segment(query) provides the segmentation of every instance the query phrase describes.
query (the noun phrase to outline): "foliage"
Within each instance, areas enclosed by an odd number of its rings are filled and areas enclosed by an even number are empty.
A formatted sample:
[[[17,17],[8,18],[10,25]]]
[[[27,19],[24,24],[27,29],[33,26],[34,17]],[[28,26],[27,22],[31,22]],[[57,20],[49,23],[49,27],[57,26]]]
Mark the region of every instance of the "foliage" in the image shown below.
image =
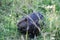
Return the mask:
[[[59,37],[60,33],[60,30],[59,32],[60,28],[60,0],[0,0],[0,40],[19,40],[20,38],[19,34],[17,30],[17,26],[16,25],[18,20],[22,18],[20,17],[26,16],[28,14],[32,13],[33,11],[37,11],[42,13],[43,14],[45,19],[46,27],[44,26],[43,30],[41,31],[45,34],[44,35],[43,34],[41,38],[39,35],[38,40],[51,40],[49,39],[53,40],[52,39],[56,40],[60,40],[60,35]],[[51,7],[52,7],[52,8],[51,9]],[[54,7],[55,7],[55,8],[54,9]],[[25,16],[25,14],[26,14],[26,15]]]

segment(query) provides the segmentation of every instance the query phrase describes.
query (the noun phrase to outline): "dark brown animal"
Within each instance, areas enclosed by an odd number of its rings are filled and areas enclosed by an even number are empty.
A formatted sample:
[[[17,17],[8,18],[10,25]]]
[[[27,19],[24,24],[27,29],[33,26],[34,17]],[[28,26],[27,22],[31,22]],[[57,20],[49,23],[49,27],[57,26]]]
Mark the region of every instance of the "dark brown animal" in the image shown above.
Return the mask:
[[[38,36],[40,34],[39,29],[37,29],[41,27],[41,24],[39,23],[39,20],[43,20],[44,17],[43,17],[43,15],[38,12],[35,13],[34,12],[31,14],[28,15],[28,16],[22,18],[23,19],[18,22],[17,26],[18,26],[18,30],[19,30],[19,32],[21,32],[21,34],[26,35],[26,33],[28,31],[28,35],[30,38],[34,38],[34,36]],[[42,23],[44,25],[44,22],[42,21]],[[36,27],[35,24],[38,26]],[[33,21],[35,22],[33,23]],[[30,16],[28,17],[28,16]],[[32,20],[34,20],[32,21]],[[36,23],[34,24],[34,23]],[[37,27],[39,27],[37,28]],[[30,18],[29,18],[30,17]],[[32,20],[31,19],[32,19]]]

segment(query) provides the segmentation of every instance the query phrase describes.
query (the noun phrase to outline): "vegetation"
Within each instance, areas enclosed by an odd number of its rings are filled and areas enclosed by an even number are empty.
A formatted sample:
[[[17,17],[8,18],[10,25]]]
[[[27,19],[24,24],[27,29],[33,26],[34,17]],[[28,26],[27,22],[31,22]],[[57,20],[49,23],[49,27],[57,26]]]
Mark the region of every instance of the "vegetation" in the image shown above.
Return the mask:
[[[60,0],[0,0],[0,40],[20,40],[20,38],[19,34],[17,30],[17,26],[16,25],[18,20],[22,18],[21,17],[25,16],[25,14],[29,14],[33,12],[33,11],[37,11],[42,13],[43,14],[45,19],[46,27],[44,27],[42,31],[43,33],[42,37],[40,37],[39,35],[38,40],[60,40]]]

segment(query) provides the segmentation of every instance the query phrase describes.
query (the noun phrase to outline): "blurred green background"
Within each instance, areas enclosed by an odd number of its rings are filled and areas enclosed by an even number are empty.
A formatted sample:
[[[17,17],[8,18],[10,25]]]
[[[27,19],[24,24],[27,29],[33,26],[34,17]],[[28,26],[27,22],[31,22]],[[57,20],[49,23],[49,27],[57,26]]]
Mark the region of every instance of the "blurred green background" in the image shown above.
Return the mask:
[[[38,36],[38,40],[60,40],[60,0],[0,0],[0,40],[20,40],[20,36],[17,31],[17,26],[16,25],[19,19],[21,19],[21,17],[26,16],[22,14],[29,14],[33,12],[34,11],[40,12],[44,15],[46,26],[46,28],[45,28],[41,31],[45,34],[42,35],[43,37]]]

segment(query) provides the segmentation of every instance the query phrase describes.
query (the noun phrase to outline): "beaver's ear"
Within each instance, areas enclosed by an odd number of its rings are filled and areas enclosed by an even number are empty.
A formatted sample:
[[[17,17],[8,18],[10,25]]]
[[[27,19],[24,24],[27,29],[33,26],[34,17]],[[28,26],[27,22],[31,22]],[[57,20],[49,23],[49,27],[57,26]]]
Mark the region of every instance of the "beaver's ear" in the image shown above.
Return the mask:
[[[24,21],[27,21],[27,18],[25,18]]]

